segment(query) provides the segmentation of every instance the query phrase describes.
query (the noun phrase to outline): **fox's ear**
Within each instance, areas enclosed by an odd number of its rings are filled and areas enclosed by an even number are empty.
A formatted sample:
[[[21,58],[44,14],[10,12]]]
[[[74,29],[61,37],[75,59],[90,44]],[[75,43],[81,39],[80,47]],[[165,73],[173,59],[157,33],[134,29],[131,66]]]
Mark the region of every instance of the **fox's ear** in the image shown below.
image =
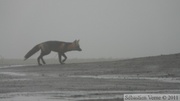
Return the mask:
[[[78,40],[76,40],[73,42],[77,45],[78,44]]]
[[[78,45],[79,43],[79,41],[81,40],[77,40]]]
[[[76,43],[78,41],[76,40],[73,42]]]

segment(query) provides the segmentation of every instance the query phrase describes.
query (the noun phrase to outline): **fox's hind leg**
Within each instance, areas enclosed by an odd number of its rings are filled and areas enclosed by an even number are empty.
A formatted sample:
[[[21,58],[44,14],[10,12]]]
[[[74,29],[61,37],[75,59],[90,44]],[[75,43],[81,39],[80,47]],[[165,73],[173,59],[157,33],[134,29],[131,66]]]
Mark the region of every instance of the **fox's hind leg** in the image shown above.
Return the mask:
[[[62,57],[61,59],[62,53],[58,53],[59,59],[60,64],[64,64],[62,61]]]
[[[43,58],[43,56],[47,55],[52,51],[41,51],[41,53],[37,60],[38,60],[38,64],[41,65],[42,65],[40,62],[40,58],[41,60],[43,63],[43,64],[47,64],[46,63]]]
[[[42,65],[40,62],[40,58],[43,63],[44,65],[45,63],[45,62],[43,58],[44,55],[41,53],[37,60],[38,61],[38,65]]]
[[[64,57],[64,58],[62,62],[65,62],[67,58],[68,57],[64,54],[61,55]]]
[[[38,65],[42,65],[40,62],[40,60],[42,56],[41,55],[37,58],[38,64]]]
[[[45,63],[46,65],[46,63],[43,58],[42,56],[41,59],[44,65]]]

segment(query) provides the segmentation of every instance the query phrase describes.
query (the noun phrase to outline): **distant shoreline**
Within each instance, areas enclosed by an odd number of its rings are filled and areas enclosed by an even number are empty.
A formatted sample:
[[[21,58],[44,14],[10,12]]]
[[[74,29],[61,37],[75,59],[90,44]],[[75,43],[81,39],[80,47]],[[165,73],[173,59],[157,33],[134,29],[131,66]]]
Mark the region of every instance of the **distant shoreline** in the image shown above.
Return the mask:
[[[173,54],[164,54],[152,56],[137,57],[127,58],[68,58],[66,62],[64,63],[85,63],[94,62],[98,62],[115,61],[123,60],[136,59],[147,58],[160,57],[165,56],[165,57],[167,56],[178,55],[176,56],[180,55],[180,53],[175,53]],[[37,59],[33,58],[31,58],[25,61],[22,59],[18,59],[0,58],[0,66],[15,65],[36,65],[37,63]],[[59,62],[58,58],[44,58],[44,60],[45,60],[47,64],[59,64]]]

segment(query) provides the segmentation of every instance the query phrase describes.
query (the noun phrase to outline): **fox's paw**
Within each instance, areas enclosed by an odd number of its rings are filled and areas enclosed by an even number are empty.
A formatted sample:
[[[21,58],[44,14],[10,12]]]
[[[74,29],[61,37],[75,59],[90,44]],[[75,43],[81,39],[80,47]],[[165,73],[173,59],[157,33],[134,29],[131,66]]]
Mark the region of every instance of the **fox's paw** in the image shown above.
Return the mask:
[[[63,64],[66,60],[64,60],[66,59],[62,60]]]
[[[61,65],[64,65],[66,63],[62,62]]]
[[[42,64],[37,64],[40,66],[42,66]]]

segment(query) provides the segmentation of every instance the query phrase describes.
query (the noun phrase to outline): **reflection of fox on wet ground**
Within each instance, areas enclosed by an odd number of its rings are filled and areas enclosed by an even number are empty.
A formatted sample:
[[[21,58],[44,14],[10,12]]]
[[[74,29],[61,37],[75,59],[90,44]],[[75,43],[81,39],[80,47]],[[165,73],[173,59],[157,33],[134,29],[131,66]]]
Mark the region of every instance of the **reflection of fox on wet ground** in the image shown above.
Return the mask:
[[[76,50],[78,51],[82,51],[79,45],[79,40],[75,40],[74,42],[69,42],[53,41],[49,41],[41,43],[35,46],[24,56],[24,60],[26,60],[27,59],[40,50],[41,50],[41,54],[40,55],[37,59],[39,65],[43,65],[40,63],[40,59],[42,60],[43,64],[46,64],[43,58],[43,56],[48,55],[51,51],[58,52],[59,60],[60,63],[63,64],[64,64],[64,63],[67,58],[67,55],[66,57],[65,52]],[[61,60],[61,56],[65,57],[63,58],[65,59]]]

